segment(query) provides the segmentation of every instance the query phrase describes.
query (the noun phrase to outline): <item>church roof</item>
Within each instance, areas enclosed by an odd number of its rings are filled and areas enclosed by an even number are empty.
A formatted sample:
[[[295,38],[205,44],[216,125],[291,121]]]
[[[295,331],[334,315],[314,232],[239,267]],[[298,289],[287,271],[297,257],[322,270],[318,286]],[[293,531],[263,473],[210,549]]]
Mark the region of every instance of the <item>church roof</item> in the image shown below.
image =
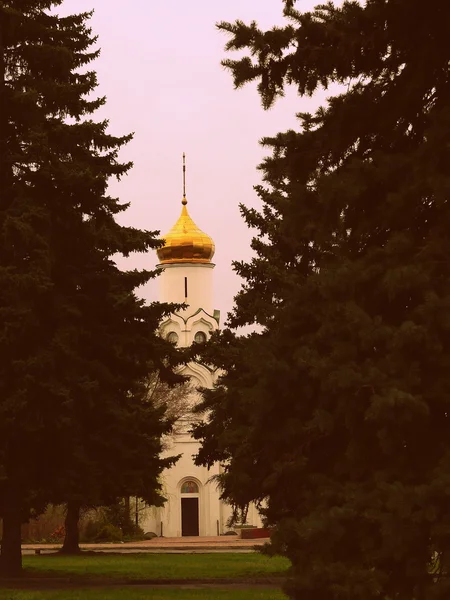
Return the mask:
[[[210,263],[215,251],[215,246],[212,238],[198,228],[189,215],[187,208],[187,200],[183,195],[181,215],[175,224],[167,234],[163,236],[165,243],[163,247],[157,250],[157,254],[161,264],[186,263]]]

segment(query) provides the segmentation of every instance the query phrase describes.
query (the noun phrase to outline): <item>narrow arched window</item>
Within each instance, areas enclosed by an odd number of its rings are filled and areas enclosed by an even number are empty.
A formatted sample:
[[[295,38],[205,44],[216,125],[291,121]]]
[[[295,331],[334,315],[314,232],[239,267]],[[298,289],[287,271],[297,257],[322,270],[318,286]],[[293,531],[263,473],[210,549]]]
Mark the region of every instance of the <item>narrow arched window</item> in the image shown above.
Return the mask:
[[[195,334],[194,339],[194,341],[199,344],[204,343],[205,343],[207,339],[206,335],[203,331],[199,331]]]
[[[172,331],[167,335],[167,340],[172,343],[177,343],[178,341],[178,335],[176,332]]]

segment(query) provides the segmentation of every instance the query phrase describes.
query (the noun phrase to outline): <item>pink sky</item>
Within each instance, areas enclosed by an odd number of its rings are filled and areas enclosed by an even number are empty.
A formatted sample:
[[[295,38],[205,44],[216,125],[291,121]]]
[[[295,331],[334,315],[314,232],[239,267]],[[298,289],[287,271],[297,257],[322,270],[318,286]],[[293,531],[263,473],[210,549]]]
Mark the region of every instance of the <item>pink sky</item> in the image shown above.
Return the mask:
[[[180,215],[182,189],[182,152],[187,154],[187,187],[188,209],[196,224],[213,238],[216,244],[215,265],[215,304],[222,314],[222,325],[240,286],[240,279],[232,270],[231,261],[251,258],[250,242],[252,235],[239,214],[238,203],[260,206],[253,188],[261,179],[256,167],[265,154],[257,140],[296,126],[295,112],[314,110],[323,101],[324,93],[312,98],[298,98],[293,89],[269,111],[262,110],[255,84],[235,91],[231,76],[219,63],[225,56],[226,36],[215,29],[215,22],[255,19],[262,28],[283,23],[281,0],[199,0],[183,1],[129,0],[126,4],[107,0],[66,0],[58,12],[64,14],[96,9],[91,23],[103,52],[92,67],[98,72],[99,95],[107,95],[107,104],[94,118],[109,118],[111,134],[135,133],[134,140],[121,152],[121,160],[134,162],[134,167],[121,182],[111,184],[112,192],[124,202],[132,202],[122,220],[125,224],[166,233]],[[153,268],[156,263],[156,255],[132,256],[126,266]],[[142,289],[142,295],[149,301],[157,299],[157,287],[152,283]],[[311,0],[298,0],[298,9],[310,10],[317,2]]]

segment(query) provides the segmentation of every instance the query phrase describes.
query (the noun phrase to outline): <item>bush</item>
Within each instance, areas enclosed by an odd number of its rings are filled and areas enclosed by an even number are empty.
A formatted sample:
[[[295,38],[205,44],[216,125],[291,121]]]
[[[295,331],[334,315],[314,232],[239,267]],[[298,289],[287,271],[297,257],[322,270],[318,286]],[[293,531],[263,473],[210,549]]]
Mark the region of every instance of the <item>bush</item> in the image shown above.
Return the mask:
[[[144,532],[130,517],[126,506],[123,502],[119,502],[110,506],[99,508],[85,524],[80,533],[80,541],[89,543],[100,542],[133,541],[146,539]]]
[[[120,528],[113,525],[109,523],[105,523],[98,533],[96,537],[95,542],[119,542],[123,540],[123,534]]]
[[[102,521],[98,520],[89,519],[80,533],[80,542],[94,542],[98,535],[102,526]]]

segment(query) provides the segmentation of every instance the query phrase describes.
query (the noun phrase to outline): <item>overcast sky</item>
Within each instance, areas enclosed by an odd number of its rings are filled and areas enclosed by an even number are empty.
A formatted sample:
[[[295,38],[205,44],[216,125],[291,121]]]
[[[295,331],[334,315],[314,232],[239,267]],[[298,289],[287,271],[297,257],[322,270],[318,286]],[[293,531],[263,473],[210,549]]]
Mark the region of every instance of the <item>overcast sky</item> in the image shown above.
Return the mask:
[[[178,218],[181,209],[182,183],[182,152],[187,154],[187,195],[190,214],[199,227],[213,238],[216,244],[215,265],[215,305],[222,312],[222,324],[241,283],[231,266],[232,260],[249,259],[251,234],[240,215],[238,203],[259,206],[253,186],[261,180],[256,168],[266,152],[258,143],[261,138],[297,126],[295,113],[314,109],[325,100],[322,93],[313,98],[298,98],[293,89],[269,111],[263,111],[255,84],[234,91],[231,74],[221,66],[227,37],[214,27],[217,21],[255,20],[264,28],[283,23],[281,0],[129,0],[125,3],[108,0],[66,0],[58,12],[62,14],[95,9],[91,22],[93,31],[98,36],[102,54],[92,67],[98,72],[99,94],[107,96],[107,103],[95,118],[109,118],[111,134],[135,133],[134,140],[120,153],[123,161],[133,160],[134,167],[120,183],[111,185],[113,193],[132,205],[121,220],[125,224],[166,233]],[[155,254],[134,256],[128,266],[153,268],[157,261]],[[149,301],[157,299],[157,286],[150,284],[141,293]],[[312,0],[297,0],[298,9],[310,10],[317,2]]]

